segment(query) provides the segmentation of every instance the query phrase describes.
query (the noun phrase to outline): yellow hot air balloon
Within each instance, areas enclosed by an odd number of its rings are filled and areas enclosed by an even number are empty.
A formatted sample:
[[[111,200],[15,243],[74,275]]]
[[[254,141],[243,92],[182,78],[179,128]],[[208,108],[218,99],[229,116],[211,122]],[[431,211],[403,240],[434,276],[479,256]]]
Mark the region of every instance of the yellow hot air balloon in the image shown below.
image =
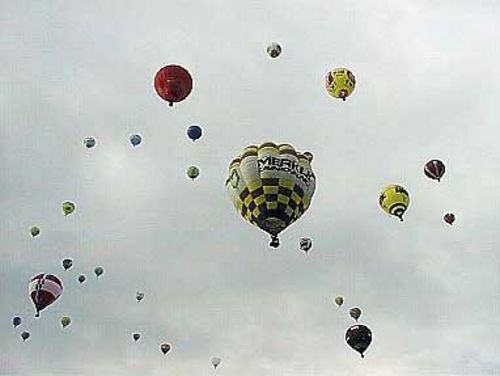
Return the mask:
[[[336,68],[326,74],[326,80],[325,85],[327,90],[329,94],[335,98],[342,99],[344,102],[348,96],[351,95],[355,88],[356,82],[354,74],[349,70],[345,68]]]
[[[403,215],[407,209],[409,205],[410,201],[410,197],[408,193],[405,188],[399,185],[389,185],[382,191],[379,197],[379,204],[382,209],[387,213],[394,216],[398,217],[403,222]]]
[[[271,235],[270,247],[279,247],[278,234],[302,216],[308,209],[315,190],[316,179],[311,167],[312,154],[308,152],[298,153],[290,144],[282,144],[276,145],[270,141],[259,146],[253,145],[247,146],[242,153],[231,162],[229,168],[229,175],[225,183],[234,206],[247,221]]]

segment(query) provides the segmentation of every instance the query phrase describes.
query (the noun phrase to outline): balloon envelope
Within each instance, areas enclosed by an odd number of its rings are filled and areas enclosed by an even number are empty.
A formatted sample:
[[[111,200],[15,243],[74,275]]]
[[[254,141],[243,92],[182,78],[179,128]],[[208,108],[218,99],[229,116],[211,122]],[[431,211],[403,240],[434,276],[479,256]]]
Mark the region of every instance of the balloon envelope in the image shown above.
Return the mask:
[[[314,193],[316,184],[316,179],[311,167],[312,154],[308,152],[299,153],[290,144],[276,144],[267,141],[259,146],[253,145],[248,146],[230,163],[228,177],[225,184],[232,202],[234,206],[244,219],[272,236],[271,237],[270,247],[279,247],[278,234],[300,218],[308,209]]]
[[[19,326],[20,325],[22,321],[21,317],[17,316],[12,319],[13,325],[15,327]]]
[[[36,317],[39,317],[39,312],[55,302],[61,295],[63,291],[63,286],[61,280],[56,276],[51,274],[41,273],[31,278],[28,288],[29,295],[36,309]]]
[[[355,307],[350,309],[349,314],[351,317],[357,321],[359,321],[358,320],[362,313],[361,309],[357,307]]]
[[[311,238],[303,237],[305,238],[301,238],[299,243],[300,249],[306,253],[312,248],[312,240]]]
[[[96,140],[92,137],[86,137],[84,140],[84,144],[87,148],[91,148],[95,146],[96,144]]]
[[[382,209],[387,213],[400,219],[400,221],[403,221],[403,215],[408,208],[410,202],[410,198],[409,194],[405,188],[399,185],[387,185],[379,195],[379,204]]]
[[[199,173],[199,168],[195,166],[189,166],[187,170],[187,176],[193,180],[197,178],[198,177],[200,172]]]
[[[61,324],[63,328],[64,328],[71,324],[71,318],[67,316],[65,316],[61,318]]]
[[[269,44],[266,49],[268,55],[272,58],[276,58],[280,55],[282,51],[282,47],[277,43],[275,42],[273,42]]]
[[[215,370],[221,362],[221,359],[217,357],[213,357],[212,360],[212,364],[214,368]]]
[[[62,209],[65,216],[66,216],[72,213],[75,209],[75,204],[69,201],[67,201],[62,204]]]
[[[335,302],[339,307],[342,306],[342,305],[344,301],[343,297],[342,296],[338,296],[335,298]]]
[[[162,344],[160,348],[163,354],[167,354],[170,351],[171,347],[168,343],[163,343],[165,344]]]
[[[424,173],[427,177],[431,179],[436,180],[439,182],[446,170],[445,166],[443,162],[439,160],[431,160],[425,164],[424,169]]]
[[[142,137],[141,136],[137,134],[134,134],[130,136],[130,141],[131,143],[134,147],[139,145],[142,141]]]
[[[456,219],[454,214],[452,213],[446,213],[443,218],[445,222],[451,225],[454,223],[455,219]]]
[[[139,291],[137,292],[136,293],[136,299],[139,303],[144,297],[144,293]]]
[[[67,258],[63,260],[62,261],[62,265],[65,270],[67,270],[71,268],[73,264],[73,263],[72,259]]]
[[[202,130],[200,126],[196,125],[190,125],[187,130],[187,134],[190,139],[194,141],[198,140],[202,135]]]
[[[372,341],[372,333],[370,329],[364,325],[358,324],[352,326],[348,328],[345,335],[345,339],[347,343],[351,348],[360,353],[362,358],[364,357],[364,353],[371,343]]]
[[[177,65],[167,65],[158,71],[154,79],[154,86],[157,93],[161,98],[168,102],[171,107],[174,102],[179,102],[185,99],[191,92],[193,85],[192,77],[186,69]]]
[[[79,275],[78,280],[81,284],[82,283],[86,280],[86,277],[83,275]]]
[[[332,97],[342,99],[344,102],[348,96],[351,95],[355,88],[356,80],[354,74],[349,70],[345,68],[336,68],[326,74],[326,80],[325,85],[328,92]]]
[[[134,341],[138,341],[140,338],[140,334],[138,333],[134,333],[133,336]]]
[[[35,237],[39,235],[40,233],[40,228],[36,226],[34,226],[30,228],[30,233],[32,237]]]
[[[23,333],[22,331],[21,338],[24,340],[22,341],[26,341],[30,336],[30,333],[25,331]]]
[[[98,277],[102,275],[104,273],[104,269],[101,267],[99,266],[94,269],[95,276],[96,275]]]

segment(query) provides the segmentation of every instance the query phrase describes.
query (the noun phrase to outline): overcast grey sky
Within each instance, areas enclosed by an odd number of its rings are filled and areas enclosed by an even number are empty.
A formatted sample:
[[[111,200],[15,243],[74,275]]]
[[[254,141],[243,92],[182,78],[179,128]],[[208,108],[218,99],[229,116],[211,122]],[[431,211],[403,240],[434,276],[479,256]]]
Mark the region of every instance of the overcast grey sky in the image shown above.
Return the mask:
[[[128,1],[0,1],[0,232],[0,375],[212,375],[210,360],[214,355],[223,358],[217,374],[245,376],[418,375],[500,375],[500,263],[498,230],[500,198],[498,137],[500,40],[500,5],[499,1],[406,0]],[[267,248],[268,236],[239,218],[223,187],[229,161],[246,146],[270,140],[291,143],[300,151],[311,151],[318,186],[308,213],[281,236],[282,246],[276,251]],[[162,65],[179,63],[191,71],[195,87],[187,100],[171,108],[158,98],[151,85],[155,73]],[[37,272],[55,273],[64,280],[64,295],[36,321],[27,294],[28,279]],[[374,340],[363,361],[343,341],[345,329],[352,323],[346,311],[356,305],[363,309],[362,322],[373,328]],[[405,185],[412,199],[404,224],[386,215],[378,208],[379,189],[390,182]],[[335,66],[348,66],[357,77],[357,88],[345,104],[328,96],[323,85],[326,72]],[[448,170],[441,184],[424,178],[422,165],[431,158],[443,159]],[[195,145],[184,136],[187,125],[202,124],[205,134]],[[312,236],[315,245],[307,257],[297,249],[299,237]],[[282,44],[283,54],[272,61],[264,52],[271,40]],[[186,166],[197,163],[202,173],[194,183],[185,177]],[[74,214],[64,218],[59,205],[69,199],[78,205]],[[143,135],[143,143],[134,150],[127,139],[133,131]],[[453,228],[442,222],[442,215],[451,210],[458,216]],[[87,151],[81,142],[85,136],[95,136],[98,146]],[[59,264],[63,257],[73,257],[74,267],[65,273]],[[73,324],[63,332],[58,322],[63,315],[72,316]],[[32,240],[26,231],[35,224],[41,227],[41,236]],[[105,275],[97,282],[91,270],[97,265],[105,267]],[[13,315],[22,315],[23,325],[15,331],[10,324]],[[174,347],[166,357],[158,349],[164,340]],[[346,299],[340,310],[331,301],[339,293]],[[28,329],[33,336],[24,344],[18,335]],[[135,303],[135,290],[145,291],[145,300]],[[75,281],[80,272],[89,276],[85,285]],[[133,344],[131,333],[142,332],[142,341]]]

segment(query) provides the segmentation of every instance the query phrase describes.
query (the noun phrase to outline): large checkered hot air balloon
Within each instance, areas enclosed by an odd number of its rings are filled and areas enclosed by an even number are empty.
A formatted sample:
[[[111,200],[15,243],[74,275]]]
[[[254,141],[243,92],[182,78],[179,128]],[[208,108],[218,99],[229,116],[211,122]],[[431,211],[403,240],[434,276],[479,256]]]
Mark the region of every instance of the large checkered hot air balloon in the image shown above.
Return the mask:
[[[270,247],[279,247],[278,234],[302,216],[308,209],[315,190],[316,179],[311,167],[312,154],[308,152],[298,153],[290,144],[282,144],[276,145],[270,141],[259,146],[253,145],[247,146],[242,153],[231,162],[229,168],[229,175],[225,183],[234,206],[246,220],[271,235]]]
[[[35,307],[36,311],[35,317],[39,317],[40,311],[55,302],[60,296],[63,290],[63,286],[61,280],[56,276],[51,274],[41,273],[31,278],[29,285],[29,295]]]

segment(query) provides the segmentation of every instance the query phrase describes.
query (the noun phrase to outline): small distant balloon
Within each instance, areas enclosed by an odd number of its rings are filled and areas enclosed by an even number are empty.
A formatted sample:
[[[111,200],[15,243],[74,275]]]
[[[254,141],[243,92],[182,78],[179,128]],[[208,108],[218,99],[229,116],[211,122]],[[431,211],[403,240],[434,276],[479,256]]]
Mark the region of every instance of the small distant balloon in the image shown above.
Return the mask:
[[[300,249],[306,253],[312,248],[312,239],[307,237],[303,237],[305,238],[301,238],[299,243]]]
[[[141,335],[138,333],[133,333],[133,336],[132,336],[135,342],[136,342],[140,339]]]
[[[67,316],[65,316],[61,318],[61,322],[62,328],[64,328],[71,324],[71,318]]]
[[[167,65],[160,69],[156,74],[154,80],[154,86],[157,93],[161,98],[169,103],[169,106],[173,106],[174,103],[183,101],[191,92],[193,87],[193,81],[189,72],[183,67],[176,65]]]
[[[81,283],[85,282],[86,278],[85,275],[79,275],[78,277],[78,281]]]
[[[166,354],[170,351],[171,347],[171,345],[167,343],[163,343],[165,344],[162,344],[160,348],[162,353],[165,354]]]
[[[24,340],[22,341],[26,341],[30,336],[30,333],[26,331],[24,331],[23,333],[22,331],[21,338]]]
[[[197,178],[198,177],[200,172],[199,171],[198,167],[194,166],[189,166],[187,170],[187,176],[193,180]]]
[[[15,328],[21,324],[22,322],[22,321],[21,317],[17,316],[13,318],[12,321],[14,328]]]
[[[96,144],[96,140],[92,137],[86,137],[84,140],[84,144],[87,148],[91,148],[95,146]]]
[[[213,357],[211,362],[215,370],[218,367],[221,362],[221,359],[217,357]]]
[[[94,269],[94,272],[97,278],[98,278],[104,273],[104,269],[101,267],[99,266]]]
[[[72,259],[68,258],[62,260],[62,265],[65,271],[66,270],[67,270],[71,268],[73,264],[73,263]]]
[[[67,201],[62,204],[62,209],[65,216],[66,216],[72,213],[75,209],[75,204],[69,201]]]
[[[39,235],[40,233],[40,228],[36,226],[34,226],[30,228],[30,233],[33,238]]]
[[[281,54],[282,50],[281,46],[277,43],[275,42],[273,42],[268,45],[266,50],[268,54],[271,58],[276,58]]]
[[[357,307],[356,307],[349,309],[349,315],[354,319],[355,319],[357,322],[362,313],[361,309]]]
[[[339,306],[337,307],[341,307],[343,305],[344,299],[342,296],[337,296],[335,299],[335,303]]]
[[[137,291],[136,294],[136,298],[137,302],[140,302],[144,297],[144,293],[139,291]]]
[[[446,213],[443,218],[445,222],[451,225],[454,223],[455,219],[456,219],[454,214],[452,213]]]
[[[139,145],[142,141],[142,137],[138,134],[134,134],[130,136],[130,140],[131,144],[135,147]]]
[[[440,181],[446,170],[445,165],[442,161],[433,159],[435,160],[431,160],[425,164],[424,169],[424,174],[429,178],[435,180]]]
[[[187,132],[188,137],[193,141],[195,141],[202,137],[202,129],[200,126],[196,125],[192,125],[188,127]]]

